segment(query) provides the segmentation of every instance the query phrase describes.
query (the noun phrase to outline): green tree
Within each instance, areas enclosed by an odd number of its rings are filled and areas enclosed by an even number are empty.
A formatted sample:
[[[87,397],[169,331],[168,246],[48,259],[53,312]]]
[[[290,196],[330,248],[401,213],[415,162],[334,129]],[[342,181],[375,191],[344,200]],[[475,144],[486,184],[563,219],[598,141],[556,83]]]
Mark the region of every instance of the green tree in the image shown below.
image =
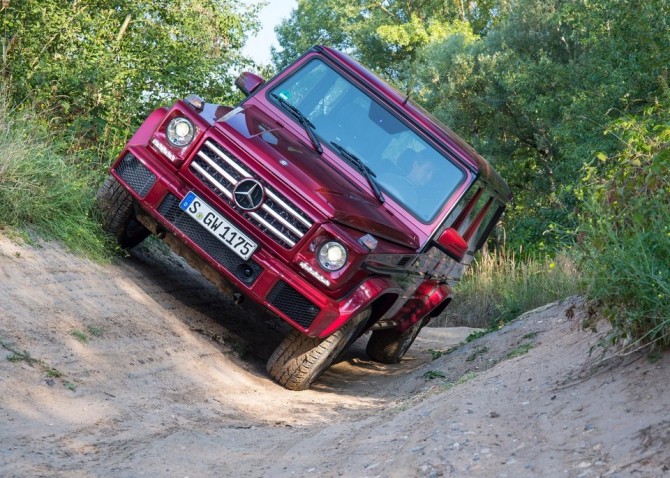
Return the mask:
[[[411,2],[394,0],[300,0],[296,9],[276,29],[281,49],[272,49],[273,63],[281,69],[313,45],[325,44],[351,53],[366,65],[402,85],[407,84],[408,78],[400,73],[408,71],[407,65],[411,64],[419,47],[443,38],[449,34],[453,22],[469,23],[476,32],[486,31],[494,22],[500,5],[500,0],[467,1],[463,0],[416,0]]]
[[[240,52],[248,33],[256,29],[257,8],[242,9],[232,0],[23,0],[3,2],[1,14],[2,30],[2,79],[13,103],[37,108],[51,127],[69,134],[73,151],[84,149],[106,158],[115,151],[152,107],[196,91],[211,100],[230,99],[233,72],[248,63]]]
[[[653,102],[667,76],[667,65],[670,59],[670,38],[667,34],[670,5],[666,0],[619,2],[613,0],[566,2],[559,0],[516,0],[508,4],[497,25],[483,37],[462,32],[424,47],[415,65],[420,77],[422,102],[490,159],[512,185],[516,199],[508,217],[509,237],[527,247],[555,243],[558,238],[544,234],[553,222],[572,227],[571,211],[577,206],[574,191],[579,179],[581,165],[598,151],[615,152],[620,146],[612,137],[603,134],[606,125],[624,113]]]
[[[418,100],[490,159],[512,185],[516,199],[507,217],[508,235],[515,243],[533,247],[555,246],[559,238],[544,233],[555,223],[566,229],[575,225],[572,212],[578,204],[574,194],[581,165],[599,151],[614,153],[620,145],[603,132],[609,123],[627,112],[633,112],[653,101],[663,83],[667,81],[667,66],[670,62],[670,3],[665,0],[597,0],[521,0],[474,2],[424,0],[415,2],[346,0],[302,0],[289,19],[276,28],[282,50],[273,52],[275,63],[281,67],[315,43],[323,43],[344,49]]]

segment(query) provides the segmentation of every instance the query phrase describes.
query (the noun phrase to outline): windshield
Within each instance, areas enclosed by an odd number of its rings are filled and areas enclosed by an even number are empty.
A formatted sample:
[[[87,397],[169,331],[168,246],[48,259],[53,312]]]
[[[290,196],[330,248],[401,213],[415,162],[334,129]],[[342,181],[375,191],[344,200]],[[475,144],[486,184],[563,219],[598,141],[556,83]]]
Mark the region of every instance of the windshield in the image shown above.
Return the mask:
[[[270,92],[286,101],[305,115],[314,126],[314,132],[325,145],[338,144],[357,157],[367,166],[374,176],[376,182],[383,191],[405,206],[411,213],[423,222],[430,222],[464,177],[464,172],[385,108],[319,59],[314,59],[286,79]]]

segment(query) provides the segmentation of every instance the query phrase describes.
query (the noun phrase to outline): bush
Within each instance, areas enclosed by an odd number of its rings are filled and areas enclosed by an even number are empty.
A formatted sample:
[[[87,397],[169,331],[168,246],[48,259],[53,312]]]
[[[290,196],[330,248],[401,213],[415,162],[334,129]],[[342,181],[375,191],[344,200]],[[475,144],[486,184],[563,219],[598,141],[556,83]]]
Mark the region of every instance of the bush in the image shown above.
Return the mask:
[[[435,325],[458,325],[474,327],[491,328],[498,327],[514,319],[525,312],[554,301],[562,299],[578,292],[579,274],[573,261],[568,254],[561,254],[555,257],[539,255],[525,256],[503,248],[492,252],[482,251],[454,292],[454,298],[439,320],[435,321]]]
[[[612,342],[632,341],[634,345],[653,345],[652,351],[670,349],[670,208],[668,202],[670,189],[670,97],[666,97],[649,107],[641,115],[619,119],[607,133],[618,136],[625,145],[620,154],[609,157],[600,153],[595,163],[585,168],[581,195],[585,207],[580,214],[579,245],[590,301],[613,325]]]
[[[4,109],[0,109],[0,205],[0,227],[31,231],[42,237],[58,239],[71,249],[89,257],[101,258],[107,256],[110,249],[96,221],[89,215],[94,195],[94,179],[90,173],[83,173],[73,163],[56,152],[56,147],[44,132],[38,130],[28,116],[14,117]]]
[[[0,39],[3,45],[0,78],[5,83],[12,105],[21,108],[27,104],[40,114],[35,118],[66,141],[70,152],[77,152],[95,168],[100,163],[107,164],[149,112],[159,105],[168,104],[191,93],[197,93],[210,101],[232,101],[239,97],[233,86],[234,74],[251,63],[240,54],[247,36],[256,29],[259,6],[230,1],[190,0],[158,1],[148,0],[98,0],[94,1],[23,0],[3,1],[0,10]]]

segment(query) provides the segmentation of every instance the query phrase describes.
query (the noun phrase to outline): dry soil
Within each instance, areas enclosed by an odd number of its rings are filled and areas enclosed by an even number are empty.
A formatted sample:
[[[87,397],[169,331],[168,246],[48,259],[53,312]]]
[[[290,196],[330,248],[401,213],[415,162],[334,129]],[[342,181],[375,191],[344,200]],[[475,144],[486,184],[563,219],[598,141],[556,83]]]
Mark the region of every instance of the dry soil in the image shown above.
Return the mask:
[[[289,476],[402,477],[474,476],[489,477],[657,477],[670,475],[670,405],[668,355],[653,364],[640,354],[602,360],[601,334],[582,330],[583,309],[577,297],[533,311],[497,332],[463,344],[471,329],[425,328],[400,366],[379,365],[366,358],[363,338],[307,392],[289,392],[269,380],[263,366],[287,328],[249,305],[236,306],[185,264],[151,242],[110,265],[101,265],[70,255],[54,244],[20,245],[0,236],[0,477],[285,477]]]

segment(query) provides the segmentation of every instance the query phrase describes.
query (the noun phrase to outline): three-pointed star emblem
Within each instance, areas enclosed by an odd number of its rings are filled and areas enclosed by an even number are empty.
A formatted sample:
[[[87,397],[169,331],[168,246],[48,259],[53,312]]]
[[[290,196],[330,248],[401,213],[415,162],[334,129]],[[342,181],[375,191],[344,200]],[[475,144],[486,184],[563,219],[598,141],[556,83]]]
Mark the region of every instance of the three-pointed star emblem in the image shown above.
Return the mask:
[[[251,211],[259,208],[263,202],[265,194],[262,185],[257,180],[248,178],[239,182],[235,187],[233,191],[233,196],[235,204],[240,208],[247,211]]]

